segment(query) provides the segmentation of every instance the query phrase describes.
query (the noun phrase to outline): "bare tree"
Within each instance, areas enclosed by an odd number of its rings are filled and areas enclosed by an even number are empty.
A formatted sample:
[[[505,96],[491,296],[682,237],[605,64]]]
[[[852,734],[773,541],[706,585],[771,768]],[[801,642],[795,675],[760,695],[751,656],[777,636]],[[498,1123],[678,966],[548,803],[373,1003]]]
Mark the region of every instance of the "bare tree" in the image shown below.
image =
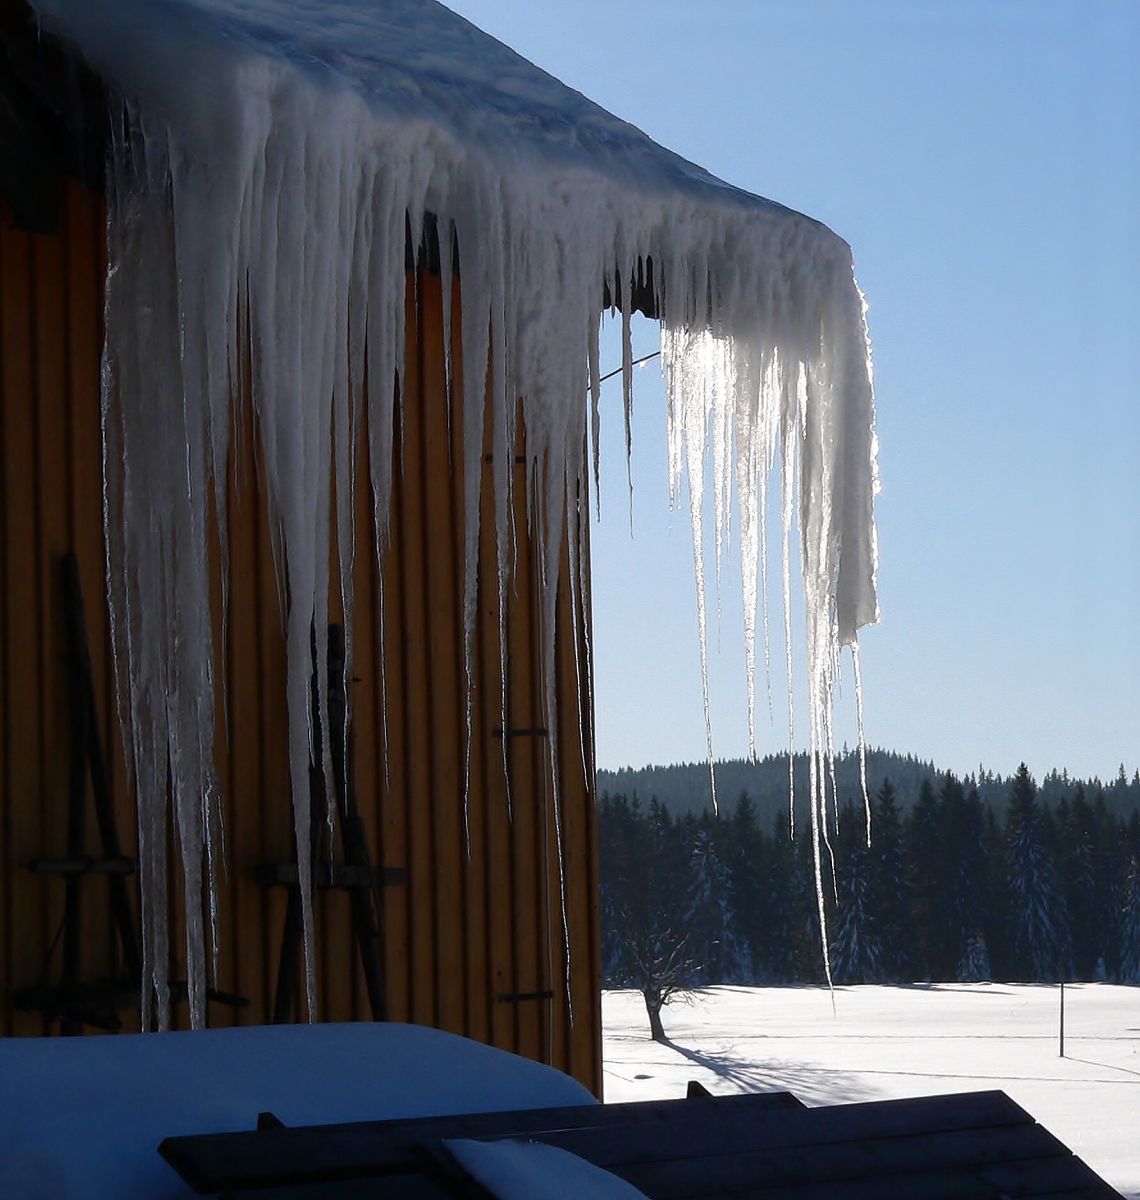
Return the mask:
[[[614,981],[623,986],[638,988],[643,995],[653,1040],[663,1042],[667,1041],[660,1012],[672,997],[689,986],[695,965],[689,954],[689,935],[677,933],[672,927],[638,928],[631,920],[619,934],[624,952],[620,969],[614,973]]]
[[[636,800],[630,803],[623,797],[605,802],[609,836],[602,848],[603,978],[608,986],[636,988],[643,993],[653,1040],[665,1041],[660,1011],[677,992],[693,985],[699,969],[691,910],[692,887],[690,858],[685,840],[667,812],[652,801],[644,814]]]

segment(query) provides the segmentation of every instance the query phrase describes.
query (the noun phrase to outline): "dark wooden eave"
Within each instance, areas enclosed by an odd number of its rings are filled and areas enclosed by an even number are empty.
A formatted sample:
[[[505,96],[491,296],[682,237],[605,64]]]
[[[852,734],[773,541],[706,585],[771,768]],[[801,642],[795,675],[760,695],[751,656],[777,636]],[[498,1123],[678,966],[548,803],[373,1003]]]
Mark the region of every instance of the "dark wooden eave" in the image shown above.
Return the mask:
[[[109,111],[105,90],[99,77],[58,39],[42,31],[27,0],[0,0],[0,193],[19,227],[34,233],[49,234],[59,231],[63,176],[69,174],[97,193],[102,193],[109,128]]]
[[[652,320],[660,319],[654,283],[654,265],[652,257],[638,258],[636,276],[632,278],[630,311],[642,314]],[[623,281],[619,271],[615,276],[615,286],[612,292],[608,285],[603,292],[603,309],[623,309]]]
[[[1120,1200],[1119,1194],[1005,1094],[994,1091],[810,1108],[786,1092],[442,1117],[304,1128],[264,1128],[254,1132],[166,1139],[160,1152],[198,1192],[235,1200],[461,1200],[485,1200],[486,1194],[460,1171],[444,1147],[444,1138],[521,1138],[560,1147],[624,1178],[652,1200],[719,1200],[724,1197],[770,1200],[1045,1200]]]

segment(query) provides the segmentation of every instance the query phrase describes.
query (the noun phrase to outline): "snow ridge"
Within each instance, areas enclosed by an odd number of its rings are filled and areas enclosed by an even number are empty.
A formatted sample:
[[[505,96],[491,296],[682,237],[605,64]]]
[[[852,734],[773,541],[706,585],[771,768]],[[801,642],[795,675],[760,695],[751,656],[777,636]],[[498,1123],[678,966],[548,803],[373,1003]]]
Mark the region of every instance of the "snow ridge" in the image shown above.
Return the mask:
[[[521,396],[528,457],[529,520],[539,548],[544,602],[545,723],[555,759],[554,608],[563,538],[580,575],[589,467],[585,435],[597,395],[598,312],[606,289],[629,317],[633,280],[651,275],[669,389],[670,459],[675,490],[686,468],[697,543],[710,423],[717,536],[725,535],[734,482],[741,515],[746,611],[755,613],[768,473],[780,457],[785,543],[795,520],[806,600],[814,826],[824,829],[833,691],[840,649],[877,615],[875,584],[873,398],[864,310],[847,244],[818,222],[714,180],[430,0],[34,0],[43,26],[71,41],[119,95],[111,157],[104,373],[105,517],[121,721],[138,794],[147,976],[165,1026],[167,776],[186,884],[191,1023],[203,1024],[207,932],[196,897],[213,893],[222,840],[213,763],[214,691],[207,547],[212,521],[223,528],[234,407],[248,397],[259,429],[288,649],[289,758],[301,879],[308,878],[309,762],[317,753],[309,700],[312,628],[323,661],[334,528],[351,672],[352,466],[366,410],[379,554],[389,525],[395,407],[404,370],[405,232],[437,217],[443,277],[451,278],[453,245],[462,257],[462,410],[467,521],[465,607],[468,655],[475,622],[480,478],[488,374],[500,588],[506,588],[511,558],[511,473]],[[316,1016],[311,896],[303,897],[309,1015]],[[750,677],[755,675],[755,619],[746,633]],[[571,583],[577,609],[586,603],[588,580]],[[702,655],[705,620],[698,553]]]

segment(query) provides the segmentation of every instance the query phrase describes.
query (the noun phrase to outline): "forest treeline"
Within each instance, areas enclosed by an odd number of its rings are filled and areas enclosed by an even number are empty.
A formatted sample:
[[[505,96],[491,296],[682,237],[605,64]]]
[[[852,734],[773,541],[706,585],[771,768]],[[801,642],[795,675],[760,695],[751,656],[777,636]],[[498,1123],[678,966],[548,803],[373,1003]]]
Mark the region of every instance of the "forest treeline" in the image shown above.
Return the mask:
[[[1140,809],[1125,817],[1111,811],[1102,792],[1089,796],[1080,785],[1054,805],[1046,803],[1024,765],[1007,784],[1000,809],[980,795],[976,781],[942,774],[939,786],[926,777],[904,805],[888,777],[874,793],[870,846],[862,803],[844,805],[823,855],[823,888],[832,972],[836,983],[1005,980],[1009,981],[1110,980],[1140,984]],[[802,821],[792,838],[786,813],[762,823],[750,798],[743,795],[729,813],[672,813],[658,802],[607,794],[600,799],[599,818],[603,975],[608,986],[636,986],[645,992],[650,1014],[678,988],[724,983],[763,984],[824,981],[810,830]]]
[[[598,794],[638,796],[646,803],[652,796],[675,817],[691,812],[713,811],[710,766],[707,761],[597,772]],[[842,797],[861,795],[861,778],[865,770],[869,790],[875,794],[887,778],[891,781],[904,814],[916,802],[924,780],[938,792],[948,775],[929,761],[870,746],[861,764],[857,751],[845,748],[835,756],[834,775],[837,793]],[[776,817],[788,811],[789,759],[785,751],[757,759],[720,760],[713,764],[720,806],[733,805],[741,794],[747,794],[755,807],[757,819],[768,830]],[[1039,781],[1040,802],[1052,808],[1063,801],[1074,802],[1078,791],[1090,797],[1101,796],[1110,813],[1126,817],[1140,806],[1140,770],[1128,776],[1122,763],[1114,778],[1105,781],[1072,777],[1065,771],[1052,770]],[[979,798],[1003,818],[1013,777],[1005,777],[982,766],[972,773],[966,786],[976,788]],[[797,753],[792,759],[798,820],[806,815],[806,800],[809,790],[809,762],[806,753]]]

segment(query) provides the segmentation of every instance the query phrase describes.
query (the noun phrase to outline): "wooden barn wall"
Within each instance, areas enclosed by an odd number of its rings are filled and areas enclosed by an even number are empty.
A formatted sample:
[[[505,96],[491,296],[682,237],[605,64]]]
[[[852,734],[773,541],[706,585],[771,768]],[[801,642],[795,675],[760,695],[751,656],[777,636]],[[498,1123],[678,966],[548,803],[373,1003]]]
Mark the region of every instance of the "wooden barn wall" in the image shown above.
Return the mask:
[[[104,587],[99,379],[103,264],[103,220],[99,202],[75,188],[68,190],[60,236],[31,236],[0,220],[0,545],[0,947],[0,1021],[5,1034],[47,1033],[37,1014],[13,1011],[12,992],[58,978],[60,947],[46,960],[64,915],[63,881],[28,871],[28,860],[66,855],[71,733],[59,571],[59,557],[71,548],[78,552],[103,744],[111,737],[114,699]],[[105,880],[91,881],[84,917],[80,978],[92,980],[111,975],[115,967]],[[134,817],[123,782],[120,756],[109,763],[125,853],[134,854]]]
[[[444,1028],[558,1066],[600,1093],[600,974],[597,917],[597,864],[589,726],[583,748],[578,723],[579,671],[589,670],[585,616],[575,621],[564,582],[557,614],[558,778],[569,954],[569,1002],[554,802],[541,702],[538,568],[527,532],[525,468],[516,464],[516,575],[507,597],[506,731],[504,726],[489,446],[485,464],[468,801],[464,812],[466,697],[463,667],[462,594],[464,516],[459,408],[445,375],[442,287],[451,285],[457,323],[459,283],[421,269],[409,273],[407,375],[397,434],[396,481],[388,548],[378,568],[367,463],[360,462],[356,484],[355,645],[352,696],[356,795],[377,863],[407,874],[384,889],[384,966],[390,1018]],[[0,1027],[6,1035],[53,1032],[39,1015],[14,1009],[14,991],[58,977],[58,947],[47,961],[63,912],[63,883],[28,871],[27,861],[65,853],[70,731],[58,578],[59,556],[74,548],[81,567],[101,728],[111,754],[117,816],[125,854],[134,853],[134,818],[117,737],[103,576],[99,410],[103,224],[98,202],[69,182],[60,236],[28,235],[4,220],[0,232],[0,702]],[[263,1023],[272,1019],[287,890],[258,883],[257,867],[292,858],[284,693],[284,644],[267,514],[258,490],[255,430],[239,430],[229,488],[230,595],[225,635],[216,648],[226,694],[219,708],[218,761],[225,799],[226,872],[220,895],[218,990],[248,998],[248,1009],[210,1004],[210,1024]],[[322,891],[317,904],[318,1020],[368,1019],[370,1012],[345,891]],[[113,975],[117,965],[104,880],[85,884],[82,979]],[[185,978],[181,911],[172,908],[172,979]],[[123,1014],[124,1028],[137,1028],[138,1012]],[[175,1025],[187,1023],[183,1003],[174,1007]],[[91,819],[89,853],[98,853]],[[456,360],[451,389],[463,375]]]

